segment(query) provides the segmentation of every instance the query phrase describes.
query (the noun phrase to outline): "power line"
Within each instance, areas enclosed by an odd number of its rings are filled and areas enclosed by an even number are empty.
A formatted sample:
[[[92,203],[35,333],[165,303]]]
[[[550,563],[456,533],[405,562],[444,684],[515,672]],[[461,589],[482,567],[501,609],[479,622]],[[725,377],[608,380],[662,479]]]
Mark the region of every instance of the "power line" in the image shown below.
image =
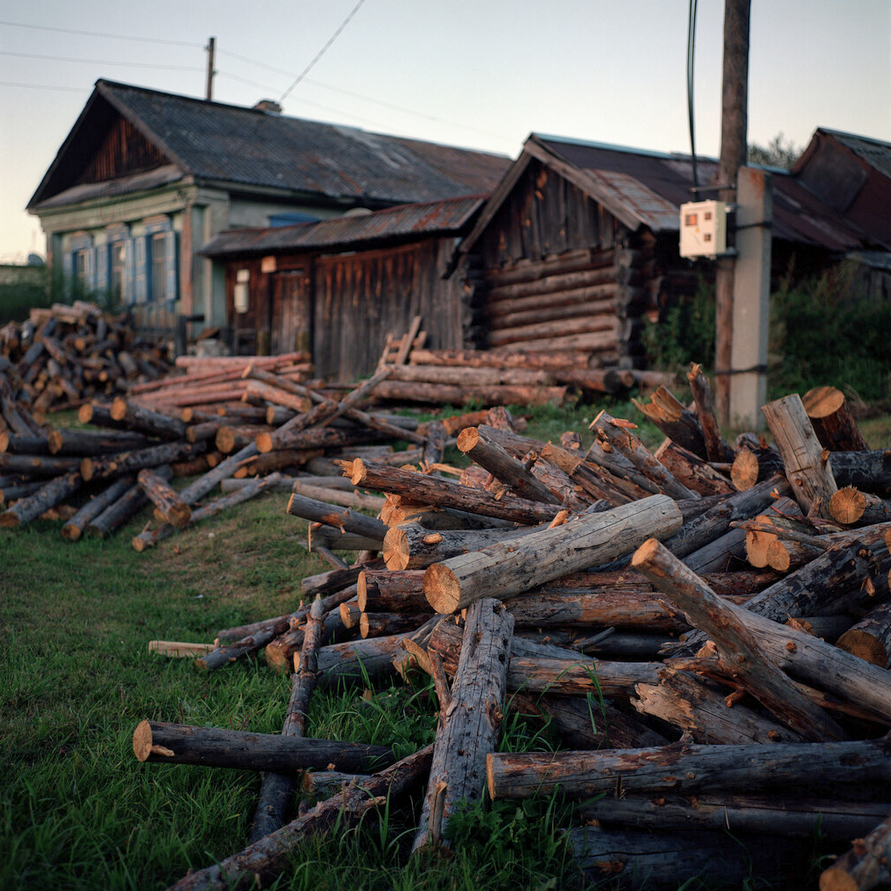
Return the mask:
[[[15,22],[0,21],[0,26],[15,27],[37,30],[104,38],[161,44],[198,48],[203,48],[203,44],[167,39],[105,33],[28,24]]]
[[[37,89],[53,91],[75,92],[88,93],[92,91],[92,87],[86,88],[74,87],[56,86],[36,84],[30,84],[11,82],[4,82],[0,81],[0,86],[7,87],[16,87],[30,89]]]
[[[0,56],[5,56],[74,63],[145,68],[152,68],[168,70],[189,71],[203,71],[204,67],[166,65],[151,63],[125,62],[67,57],[63,57],[7,51],[0,51]]]
[[[280,98],[279,103],[283,103],[286,98],[323,56],[349,23],[364,3],[366,0],[360,0],[318,53]]]

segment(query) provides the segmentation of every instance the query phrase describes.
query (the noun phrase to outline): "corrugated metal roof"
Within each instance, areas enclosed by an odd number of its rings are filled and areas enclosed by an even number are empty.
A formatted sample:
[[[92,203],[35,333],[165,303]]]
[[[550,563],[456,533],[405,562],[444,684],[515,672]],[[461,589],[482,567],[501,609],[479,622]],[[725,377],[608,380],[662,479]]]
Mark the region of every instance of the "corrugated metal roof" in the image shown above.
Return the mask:
[[[891,178],[891,144],[870,138],[824,128],[819,128],[819,132],[828,134],[886,177]]]
[[[88,104],[59,153],[52,169],[63,167],[61,155],[69,148],[76,152],[77,135],[108,124],[107,105],[130,121],[185,173],[201,180],[302,193],[336,199],[383,204],[431,201],[465,194],[491,191],[511,163],[508,157],[333,125],[99,80]],[[51,180],[49,172],[29,205],[34,206],[73,184]]]
[[[619,147],[533,134],[526,144],[536,143],[554,156],[580,169],[593,182],[592,195],[625,222],[629,216],[656,232],[678,230],[679,208],[682,203],[693,200],[691,158],[687,156],[637,150],[625,150]],[[864,244],[864,235],[839,214],[795,181],[794,176],[772,169],[774,190],[774,215],[772,230],[774,237],[783,240],[820,246],[834,251],[856,249]],[[707,158],[696,158],[700,184],[716,181],[717,162]]]
[[[358,216],[347,216],[315,223],[305,223],[284,227],[233,230],[220,233],[201,249],[200,253],[205,256],[217,257],[315,250],[356,245],[367,242],[386,242],[426,235],[458,233],[466,226],[485,201],[485,196],[476,195],[444,201],[405,205]]]

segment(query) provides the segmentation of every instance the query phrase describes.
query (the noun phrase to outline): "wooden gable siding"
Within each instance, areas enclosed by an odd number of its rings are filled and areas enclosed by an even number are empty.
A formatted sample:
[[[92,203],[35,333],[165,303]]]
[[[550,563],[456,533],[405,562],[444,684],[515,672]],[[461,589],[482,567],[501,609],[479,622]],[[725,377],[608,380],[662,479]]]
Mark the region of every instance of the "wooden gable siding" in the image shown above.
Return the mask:
[[[168,159],[128,121],[121,117],[118,117],[93,155],[77,179],[78,184],[96,183],[114,179],[131,174],[151,169],[168,163]]]
[[[428,332],[428,345],[434,348],[458,348],[462,346],[462,299],[463,283],[459,275],[447,280],[442,278],[452,251],[451,238],[426,240],[406,246],[342,255],[321,256],[316,259],[313,279],[315,304],[313,346],[313,358],[318,376],[342,382],[353,381],[374,371],[383,349],[387,334],[401,335],[407,330],[414,316],[421,315],[423,329]]]
[[[572,183],[534,159],[528,166],[509,198],[496,213],[481,240],[480,253],[485,269],[505,267],[522,260],[537,260],[576,249],[609,248],[615,244],[618,222]]]

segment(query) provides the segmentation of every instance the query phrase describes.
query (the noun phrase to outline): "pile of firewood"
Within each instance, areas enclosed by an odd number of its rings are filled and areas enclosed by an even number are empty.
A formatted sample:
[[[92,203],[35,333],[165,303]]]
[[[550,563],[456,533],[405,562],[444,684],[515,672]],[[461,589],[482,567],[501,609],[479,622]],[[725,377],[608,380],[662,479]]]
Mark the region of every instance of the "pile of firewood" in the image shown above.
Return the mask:
[[[588,368],[588,353],[563,351],[547,352],[524,352],[504,350],[436,350],[414,347],[407,355],[407,364],[394,363],[392,374],[376,391],[376,398],[398,402],[460,405],[470,400],[485,406],[561,404],[570,393],[598,397],[606,394],[613,395],[638,387],[642,389],[671,384],[674,375],[659,372],[612,368]]]
[[[440,452],[447,430],[431,425],[421,462],[402,467],[358,457],[339,465],[352,486],[384,495],[377,519],[314,493],[295,491],[286,510],[311,522],[311,546],[334,564],[330,572],[303,580],[304,605],[287,615],[224,632],[196,660],[207,671],[262,651],[272,667],[295,671],[281,737],[143,721],[133,738],[140,761],[231,766],[266,771],[249,844],[242,852],[178,881],[176,889],[221,888],[268,880],[286,867],[291,850],[310,833],[355,822],[382,801],[427,784],[414,849],[449,847],[449,819],[461,800],[561,794],[580,800],[586,826],[567,830],[574,854],[588,878],[617,877],[636,887],[676,887],[695,874],[739,883],[750,871],[781,881],[804,876],[819,832],[840,856],[821,876],[821,889],[872,887],[889,879],[891,792],[889,773],[891,706],[889,574],[891,452],[868,451],[838,392],[828,389],[779,399],[763,408],[775,446],[751,434],[730,447],[716,425],[707,381],[695,365],[689,374],[695,413],[662,389],[642,409],[669,437],[655,453],[645,449],[632,422],[601,412],[591,426],[595,441],[587,450],[573,431],[557,445],[524,437],[503,410],[466,424],[456,446],[474,462],[454,479]],[[393,765],[391,753],[349,743],[303,738],[308,702],[314,685],[403,676],[415,670],[430,674],[440,704],[436,743]],[[563,740],[556,752],[495,752],[503,717],[509,709],[549,722]],[[301,773],[304,791],[324,800],[289,822],[287,811]],[[192,651],[189,645],[155,643],[161,652]],[[361,553],[351,566],[336,555],[339,549]],[[291,442],[279,427],[273,447]]]
[[[94,304],[78,301],[71,305],[54,304],[49,308],[34,308],[25,323],[10,322],[0,330],[0,371],[5,371],[16,380],[16,398],[38,414],[79,405],[82,401],[93,398],[108,398],[127,391],[136,382],[157,379],[168,373],[172,366],[167,358],[166,349],[138,337],[126,315],[116,317],[106,313]]]

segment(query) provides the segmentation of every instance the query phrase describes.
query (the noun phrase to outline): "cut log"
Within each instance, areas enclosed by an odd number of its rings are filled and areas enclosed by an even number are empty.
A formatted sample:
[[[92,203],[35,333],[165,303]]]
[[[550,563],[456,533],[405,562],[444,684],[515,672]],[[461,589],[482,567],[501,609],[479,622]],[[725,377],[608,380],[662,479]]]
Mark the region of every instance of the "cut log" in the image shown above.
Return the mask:
[[[619,422],[606,412],[601,410],[590,426],[601,445],[608,451],[614,450],[627,458],[639,472],[658,486],[660,491],[676,499],[696,499],[698,495],[675,479],[645,447],[638,437],[626,426],[627,422]]]
[[[888,816],[863,838],[857,838],[850,849],[831,866],[821,873],[819,884],[820,891],[866,891],[876,887],[887,886],[891,880],[891,816]]]
[[[830,500],[829,509],[831,517],[839,523],[846,525],[867,526],[891,521],[891,502],[868,492],[863,492],[853,487],[844,487],[835,492]]]
[[[317,654],[323,635],[325,614],[320,600],[315,600],[311,608],[306,623],[299,670],[292,676],[292,688],[281,736],[300,738],[305,737],[306,721],[310,699],[317,680]],[[287,774],[266,773],[263,779],[248,842],[255,842],[277,830],[285,823],[288,803],[294,788],[294,779]]]
[[[816,741],[845,738],[845,733],[830,717],[790,682],[763,653],[749,628],[739,616],[740,611],[717,597],[699,577],[685,566],[654,538],[638,548],[632,559],[632,567],[644,574],[683,611],[689,616],[693,624],[706,633],[716,645],[725,665],[732,666],[733,678],[775,715],[778,720],[804,738]]]
[[[137,481],[149,499],[157,508],[156,518],[168,523],[177,528],[182,528],[190,522],[192,515],[191,507],[183,501],[179,494],[167,481],[164,477],[148,468],[144,468],[137,474]]]
[[[846,801],[806,798],[794,795],[741,796],[737,795],[682,797],[674,795],[655,798],[646,796],[609,797],[586,803],[581,807],[581,818],[610,826],[624,826],[660,832],[682,829],[728,831],[734,834],[764,833],[785,838],[791,837],[812,838],[817,833],[824,838],[843,841],[866,834],[885,813],[891,812],[891,802]]]
[[[501,446],[487,437],[484,431],[471,427],[464,430],[458,435],[457,447],[472,460],[487,470],[494,477],[515,492],[519,497],[548,504],[562,505],[563,501],[541,483],[525,465],[509,455]]]
[[[329,502],[306,497],[295,492],[291,495],[286,509],[288,514],[312,521],[321,523],[344,532],[348,532],[381,542],[384,540],[389,528],[381,521],[347,508],[339,508]]]
[[[429,607],[423,592],[423,570],[406,570],[396,571],[388,569],[384,570],[376,570],[366,569],[360,574],[357,585],[357,607],[363,612],[418,612]]]
[[[695,743],[730,744],[792,742],[802,742],[802,738],[779,723],[760,716],[757,712],[738,703],[729,706],[723,693],[691,673],[665,668],[660,671],[659,685],[638,684],[635,690],[637,698],[631,698],[631,705],[642,714],[660,719],[690,735]]]
[[[715,413],[710,382],[703,372],[700,364],[693,363],[687,375],[696,407],[696,417],[702,430],[707,460],[711,462],[727,462],[732,460],[734,453],[721,434]]]
[[[138,431],[161,439],[174,441],[186,439],[187,425],[182,421],[169,415],[132,404],[122,397],[117,397],[112,403],[109,414],[110,418],[122,429]]]
[[[871,663],[884,668],[891,666],[891,603],[884,603],[875,607],[860,621],[853,625],[840,636],[836,643],[838,647]]]
[[[837,488],[831,468],[822,459],[822,449],[800,398],[797,393],[766,404],[762,409],[784,463],[784,472],[792,487],[794,496],[806,515],[813,507],[816,514],[829,519],[829,503]]]
[[[135,483],[135,479],[132,475],[120,478],[108,486],[100,493],[92,498],[78,510],[76,514],[61,527],[61,537],[67,541],[77,541],[91,522],[96,519],[109,507],[120,499]]]
[[[487,757],[487,779],[491,798],[522,798],[540,794],[549,795],[559,787],[571,798],[583,798],[603,793],[614,795],[640,793],[701,794],[729,790],[749,794],[781,787],[797,789],[819,787],[829,777],[838,784],[887,783],[887,758],[891,753],[891,741],[886,739],[825,743],[781,743],[774,745],[704,745],[681,742],[662,747],[593,752],[581,751],[494,753]]]
[[[447,835],[448,820],[461,801],[472,802],[482,797],[485,786],[485,759],[495,748],[503,716],[507,666],[509,662],[513,620],[497,600],[483,598],[468,609],[460,660],[447,701],[440,700],[440,716],[427,792],[412,850],[436,846],[451,847]]]
[[[864,438],[848,408],[844,394],[837,388],[830,386],[823,386],[809,390],[802,398],[802,403],[822,446],[832,451],[862,451],[868,448]]]
[[[709,460],[701,424],[698,418],[690,411],[664,386],[660,386],[650,395],[651,403],[645,404],[633,399],[636,407],[670,439],[678,445],[705,460]]]
[[[654,454],[655,458],[678,480],[692,490],[704,496],[729,494],[736,491],[727,478],[709,464],[671,441],[667,439]]]
[[[79,471],[73,471],[45,483],[35,492],[17,501],[0,515],[0,529],[16,528],[31,522],[75,493],[83,485],[83,479]]]
[[[139,762],[161,762],[173,764],[187,764],[286,773],[296,773],[306,769],[323,769],[331,765],[343,770],[362,772],[375,763],[393,761],[390,748],[359,743],[297,738],[273,734],[263,734],[144,720],[136,728],[133,739],[134,754]]]
[[[242,851],[212,866],[190,873],[171,887],[169,891],[231,891],[235,888],[253,888],[259,882],[268,882],[289,867],[293,860],[293,853],[300,843],[312,835],[336,827],[342,831],[358,822],[377,806],[398,798],[422,782],[430,768],[433,746],[428,746],[388,768],[318,804],[305,814],[268,836],[259,840]]]
[[[425,572],[424,589],[429,603],[439,613],[448,614],[467,606],[484,594],[504,598],[592,565],[599,565],[628,553],[652,535],[669,536],[680,528],[682,517],[676,503],[666,496],[654,496],[601,513],[576,517],[562,526],[532,533],[513,543],[500,543],[472,553],[457,556],[431,566]]]
[[[774,448],[764,448],[760,447],[754,448],[740,448],[734,457],[731,469],[731,479],[737,491],[744,491],[784,470],[783,460]]]
[[[530,525],[552,521],[560,509],[555,505],[545,505],[505,493],[500,499],[489,493],[435,477],[373,462],[365,462],[358,458],[351,462],[343,462],[344,475],[351,479],[354,485],[405,496],[416,503],[433,505],[439,507],[450,507]]]
[[[143,468],[156,468],[162,465],[189,459],[205,452],[205,443],[192,444],[183,442],[167,442],[160,445],[134,451],[118,453],[93,459],[88,457],[81,459],[80,471],[85,481],[111,479],[124,474],[136,472]]]

